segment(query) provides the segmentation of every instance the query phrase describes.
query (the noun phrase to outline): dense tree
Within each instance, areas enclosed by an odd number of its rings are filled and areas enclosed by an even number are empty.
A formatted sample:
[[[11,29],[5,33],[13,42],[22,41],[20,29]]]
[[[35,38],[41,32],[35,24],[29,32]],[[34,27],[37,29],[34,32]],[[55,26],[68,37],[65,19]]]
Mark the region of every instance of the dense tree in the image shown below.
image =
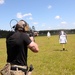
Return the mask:
[[[48,31],[51,33],[51,35],[58,35],[61,30],[42,30],[42,31],[38,31],[39,32],[39,36],[41,36],[41,35],[44,36],[45,35],[46,36]],[[5,38],[9,32],[11,32],[11,31],[7,31],[7,30],[0,30],[0,38]],[[64,30],[67,34],[75,34],[75,29],[67,29],[67,30]],[[33,26],[33,29],[35,31],[35,27]],[[37,32],[37,31],[36,32]]]

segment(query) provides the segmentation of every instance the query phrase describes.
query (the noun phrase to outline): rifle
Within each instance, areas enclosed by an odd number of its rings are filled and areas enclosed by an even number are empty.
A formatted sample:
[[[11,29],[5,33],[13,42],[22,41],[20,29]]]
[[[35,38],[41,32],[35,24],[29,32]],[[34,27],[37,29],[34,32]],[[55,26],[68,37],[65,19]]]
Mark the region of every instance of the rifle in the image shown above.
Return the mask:
[[[29,32],[29,36],[31,39],[31,40],[35,42],[35,40],[34,36],[35,38],[34,31],[30,30]]]

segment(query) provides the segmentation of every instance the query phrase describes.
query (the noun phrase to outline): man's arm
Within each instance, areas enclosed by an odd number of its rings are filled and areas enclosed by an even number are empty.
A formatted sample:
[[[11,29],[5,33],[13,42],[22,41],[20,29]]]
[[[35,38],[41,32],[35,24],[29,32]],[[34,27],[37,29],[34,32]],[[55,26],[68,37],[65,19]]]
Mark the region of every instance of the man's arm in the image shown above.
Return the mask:
[[[31,35],[30,39],[35,42],[33,35],[32,37]]]
[[[28,48],[32,51],[36,53],[39,51],[38,45],[34,42],[32,41],[28,46]]]

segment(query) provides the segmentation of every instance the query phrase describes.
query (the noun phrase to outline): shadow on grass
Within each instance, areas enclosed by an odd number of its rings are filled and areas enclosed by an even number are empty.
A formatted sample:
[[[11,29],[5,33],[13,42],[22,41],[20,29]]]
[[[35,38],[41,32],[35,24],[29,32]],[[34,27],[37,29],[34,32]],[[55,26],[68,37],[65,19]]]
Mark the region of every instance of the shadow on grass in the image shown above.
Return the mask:
[[[58,49],[56,49],[52,51],[69,51],[66,49],[67,50],[60,49],[62,50]]]

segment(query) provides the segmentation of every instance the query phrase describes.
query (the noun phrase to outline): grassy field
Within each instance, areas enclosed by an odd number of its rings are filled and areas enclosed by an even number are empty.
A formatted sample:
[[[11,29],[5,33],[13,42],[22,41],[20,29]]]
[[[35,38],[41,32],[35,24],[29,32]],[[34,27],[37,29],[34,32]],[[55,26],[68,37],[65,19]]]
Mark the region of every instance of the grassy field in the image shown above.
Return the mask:
[[[32,71],[32,75],[75,75],[75,34],[69,34],[67,37],[68,42],[65,47],[67,49],[64,51],[62,51],[62,46],[63,45],[59,44],[59,40],[58,35],[51,36],[49,39],[45,36],[41,36],[35,37],[35,39],[37,43],[39,46],[39,51],[38,53],[34,53],[29,50],[28,55],[28,65],[33,64],[34,68],[33,73]],[[0,39],[0,69],[3,67],[6,62],[6,57],[7,59],[6,55],[6,51],[5,38],[4,39]]]

